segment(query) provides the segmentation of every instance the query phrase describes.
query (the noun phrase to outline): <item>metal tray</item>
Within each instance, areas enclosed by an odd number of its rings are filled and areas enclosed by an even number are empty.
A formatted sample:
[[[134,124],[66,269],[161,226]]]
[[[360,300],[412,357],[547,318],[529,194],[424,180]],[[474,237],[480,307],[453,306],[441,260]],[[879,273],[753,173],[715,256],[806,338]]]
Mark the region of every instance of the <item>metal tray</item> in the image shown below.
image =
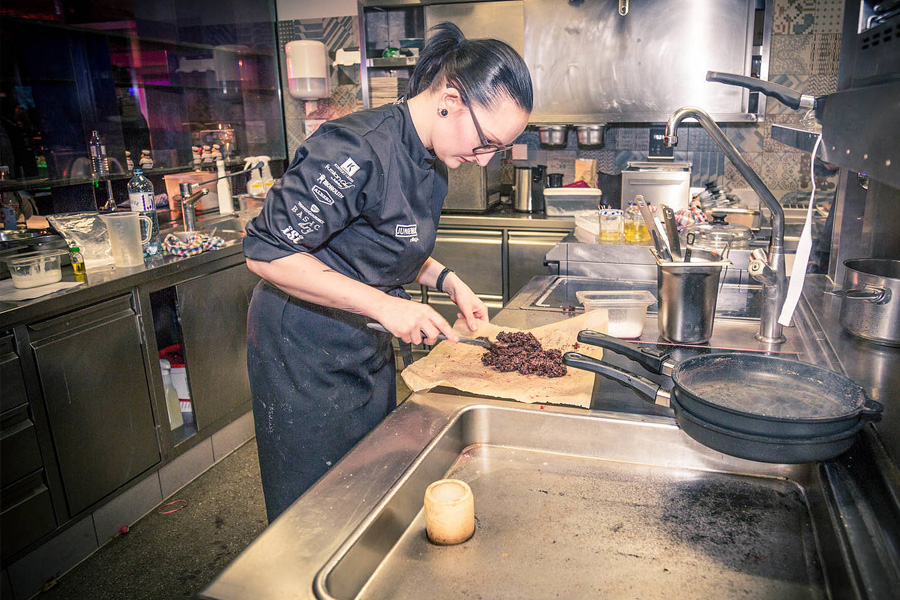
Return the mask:
[[[314,593],[322,600],[429,598],[669,598],[675,589],[680,598],[736,597],[829,598],[828,584],[841,588],[848,575],[831,542],[834,538],[816,465],[769,465],[727,457],[698,445],[674,426],[658,422],[479,405],[463,408],[421,454],[316,576]],[[467,480],[475,493],[476,533],[469,541],[454,547],[432,546],[425,537],[422,501],[426,485],[445,476]]]

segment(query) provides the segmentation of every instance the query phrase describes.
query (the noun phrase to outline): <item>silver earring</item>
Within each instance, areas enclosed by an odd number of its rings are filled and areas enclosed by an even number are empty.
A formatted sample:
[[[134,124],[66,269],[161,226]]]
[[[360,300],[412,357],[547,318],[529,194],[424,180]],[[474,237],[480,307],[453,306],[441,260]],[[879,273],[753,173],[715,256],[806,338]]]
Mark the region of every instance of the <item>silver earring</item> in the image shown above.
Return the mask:
[[[448,115],[448,110],[444,108],[440,108],[438,112],[441,117],[447,117]]]

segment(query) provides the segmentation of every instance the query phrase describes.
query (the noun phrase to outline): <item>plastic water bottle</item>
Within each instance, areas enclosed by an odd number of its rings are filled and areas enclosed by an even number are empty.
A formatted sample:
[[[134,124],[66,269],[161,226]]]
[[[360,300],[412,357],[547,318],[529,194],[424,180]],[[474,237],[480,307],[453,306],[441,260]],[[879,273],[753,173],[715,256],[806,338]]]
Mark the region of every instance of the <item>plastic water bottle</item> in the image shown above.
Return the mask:
[[[153,183],[144,176],[142,168],[135,168],[134,177],[127,183],[127,189],[131,210],[146,215],[151,219],[153,231],[148,242],[143,246],[144,256],[150,256],[158,255],[161,251],[161,245],[159,239],[159,224],[157,212],[155,206]]]
[[[94,175],[104,175],[109,174],[109,162],[106,153],[105,144],[103,143],[97,130],[93,130],[89,143],[92,171]]]

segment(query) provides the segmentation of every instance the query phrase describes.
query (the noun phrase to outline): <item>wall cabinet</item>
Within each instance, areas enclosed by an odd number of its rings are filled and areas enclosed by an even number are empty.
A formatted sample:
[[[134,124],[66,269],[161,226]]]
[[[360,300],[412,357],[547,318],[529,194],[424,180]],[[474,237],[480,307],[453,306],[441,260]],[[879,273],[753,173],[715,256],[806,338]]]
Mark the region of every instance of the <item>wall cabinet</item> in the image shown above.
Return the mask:
[[[147,379],[138,316],[131,306],[131,294],[29,326],[29,338],[40,380],[40,386],[58,462],[69,515],[74,516],[160,461],[160,454]]]

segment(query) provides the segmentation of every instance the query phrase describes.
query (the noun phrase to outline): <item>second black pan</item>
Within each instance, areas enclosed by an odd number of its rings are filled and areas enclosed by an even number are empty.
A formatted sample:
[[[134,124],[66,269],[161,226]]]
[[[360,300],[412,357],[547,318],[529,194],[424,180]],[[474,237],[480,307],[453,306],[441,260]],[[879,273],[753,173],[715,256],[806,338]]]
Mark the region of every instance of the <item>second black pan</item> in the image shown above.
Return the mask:
[[[821,437],[840,433],[856,427],[859,423],[880,418],[884,406],[868,397],[862,387],[852,380],[833,371],[787,359],[749,353],[719,353],[696,356],[675,364],[667,360],[667,354],[646,350],[608,335],[590,331],[581,331],[578,337],[578,342],[599,346],[625,355],[657,373],[670,374],[675,385],[673,392],[680,406],[708,423],[746,434],[785,437]],[[661,402],[660,389],[655,389],[635,390]],[[622,381],[620,374],[608,373],[610,377]]]
[[[711,423],[690,412],[680,405],[676,385],[676,393],[672,396],[650,380],[575,352],[568,352],[563,355],[563,361],[566,365],[583,369],[609,377],[630,387],[640,394],[660,404],[667,404],[673,408],[679,427],[688,435],[705,446],[732,456],[769,463],[788,464],[825,461],[836,457],[848,450],[855,441],[857,432],[867,424],[858,418],[853,426],[828,435],[785,436],[746,433],[718,423]]]

